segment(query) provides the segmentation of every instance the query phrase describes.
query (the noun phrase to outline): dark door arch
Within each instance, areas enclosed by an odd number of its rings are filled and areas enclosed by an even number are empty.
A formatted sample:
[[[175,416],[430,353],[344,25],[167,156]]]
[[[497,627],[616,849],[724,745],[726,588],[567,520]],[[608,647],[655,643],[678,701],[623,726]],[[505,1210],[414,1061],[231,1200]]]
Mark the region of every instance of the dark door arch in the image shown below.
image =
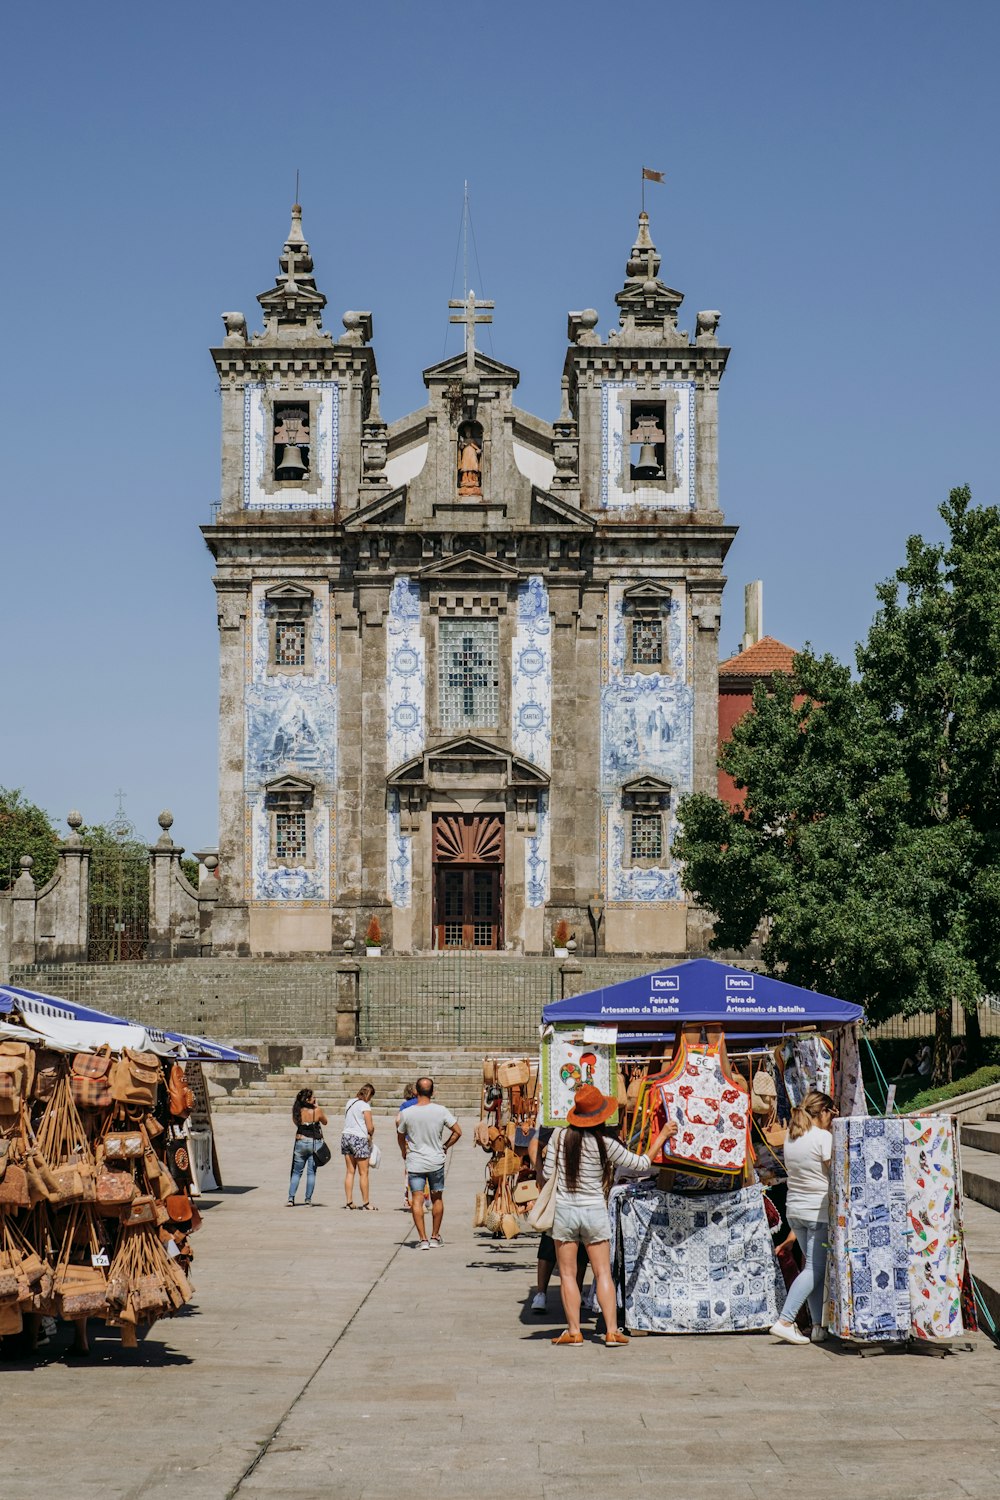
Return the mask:
[[[497,949],[503,947],[503,893],[504,821],[501,813],[465,814],[442,813],[432,816],[432,854],[434,873],[434,946],[439,949]]]

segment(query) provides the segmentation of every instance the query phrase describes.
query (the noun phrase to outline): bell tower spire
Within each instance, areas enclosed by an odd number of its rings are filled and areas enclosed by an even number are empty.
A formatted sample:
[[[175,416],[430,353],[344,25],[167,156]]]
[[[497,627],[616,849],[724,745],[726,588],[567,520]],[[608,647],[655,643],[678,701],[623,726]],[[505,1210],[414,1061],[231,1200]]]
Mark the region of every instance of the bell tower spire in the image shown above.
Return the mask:
[[[302,229],[302,207],[296,202],[292,207],[291,225],[279,261],[280,274],[276,278],[275,287],[259,295],[258,300],[265,314],[265,338],[270,342],[302,342],[315,339],[320,333],[322,312],[327,300],[317,289],[313,275],[313,262]]]
[[[648,215],[644,208],[639,215],[637,235],[627,262],[625,286],[614,298],[620,310],[621,333],[616,336],[620,342],[659,342],[669,345],[687,344],[687,334],[677,330],[677,314],[683,300],[683,294],[667,286],[659,277],[661,259],[650,233]]]

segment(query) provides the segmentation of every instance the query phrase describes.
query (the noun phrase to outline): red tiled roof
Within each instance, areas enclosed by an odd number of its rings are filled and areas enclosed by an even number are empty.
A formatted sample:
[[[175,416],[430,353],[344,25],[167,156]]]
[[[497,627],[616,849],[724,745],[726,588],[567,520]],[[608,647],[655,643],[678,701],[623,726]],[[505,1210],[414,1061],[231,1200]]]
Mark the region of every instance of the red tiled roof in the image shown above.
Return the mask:
[[[758,642],[719,665],[719,677],[752,677],[767,678],[776,672],[791,673],[795,650],[772,637],[765,635]]]

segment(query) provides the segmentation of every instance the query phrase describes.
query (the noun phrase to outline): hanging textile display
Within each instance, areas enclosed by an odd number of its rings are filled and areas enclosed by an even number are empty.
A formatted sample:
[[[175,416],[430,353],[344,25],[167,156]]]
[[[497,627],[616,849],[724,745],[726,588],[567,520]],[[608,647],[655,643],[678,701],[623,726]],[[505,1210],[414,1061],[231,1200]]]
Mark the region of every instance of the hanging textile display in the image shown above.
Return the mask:
[[[955,1122],[948,1116],[904,1118],[904,1172],[910,1232],[909,1241],[909,1284],[912,1336],[923,1339],[946,1339],[963,1335],[962,1285],[966,1264],[960,1196]]]
[[[666,1075],[655,1087],[667,1120],[677,1122],[678,1130],[663,1158],[665,1164],[696,1168],[702,1172],[710,1171],[737,1174],[744,1170],[748,1154],[750,1110],[749,1092],[743,1080],[731,1074],[725,1059],[723,1038],[708,1046],[691,1046],[682,1032],[676,1055]]]
[[[775,1058],[781,1071],[786,1092],[792,1106],[797,1108],[812,1089],[833,1096],[834,1085],[833,1070],[833,1045],[825,1036],[809,1033],[790,1037],[775,1050]]]
[[[772,1326],[784,1296],[784,1284],[775,1256],[761,1188],[753,1184],[726,1195],[681,1195],[650,1188],[619,1187],[612,1190],[610,1203],[613,1231],[613,1255],[626,1327],[636,1331],[671,1333],[700,1333],[750,1331]]]
[[[910,1336],[911,1314],[906,1175],[904,1161],[904,1130],[902,1118],[851,1117],[832,1121],[833,1141],[830,1208],[831,1247],[827,1288],[827,1326],[837,1336],[859,1340],[896,1341]]]
[[[868,1115],[868,1109],[864,1086],[858,1036],[858,1026],[855,1024],[837,1029],[833,1034],[833,1089],[829,1090],[839,1113],[843,1117]]]
[[[614,1027],[556,1026],[546,1029],[541,1051],[543,1122],[546,1126],[565,1126],[567,1113],[572,1108],[576,1090],[584,1084],[594,1085],[605,1095],[615,1097],[618,1085],[616,1046],[617,1033]],[[608,1121],[612,1126],[617,1122],[617,1113]]]

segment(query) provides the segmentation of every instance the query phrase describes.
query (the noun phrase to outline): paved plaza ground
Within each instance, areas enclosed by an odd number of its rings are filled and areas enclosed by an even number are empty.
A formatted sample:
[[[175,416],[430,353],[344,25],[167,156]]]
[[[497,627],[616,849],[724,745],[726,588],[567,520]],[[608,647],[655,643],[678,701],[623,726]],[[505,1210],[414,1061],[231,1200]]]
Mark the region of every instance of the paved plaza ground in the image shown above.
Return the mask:
[[[465,1132],[449,1175],[444,1248],[419,1253],[402,1204],[402,1175],[393,1149],[374,1178],[378,1215],[343,1211],[339,1157],[320,1174],[319,1207],[285,1209],[290,1123],[274,1115],[220,1120],[219,1151],[230,1190],[209,1200],[197,1246],[195,1303],[183,1316],[157,1324],[136,1351],[123,1351],[116,1337],[95,1337],[92,1361],[70,1364],[60,1358],[66,1335],[32,1367],[0,1362],[0,1470],[7,1500],[49,1500],[58,1495],[110,1500],[184,1496],[186,1500],[397,1500],[406,1494],[456,1500],[492,1492],[521,1500],[567,1500],[578,1495],[745,1496],[758,1500],[797,1494],[820,1500],[994,1500],[1000,1493],[1000,1354],[982,1337],[973,1352],[940,1359],[902,1353],[864,1359],[835,1345],[802,1349],[776,1345],[766,1336],[636,1339],[629,1348],[549,1346],[560,1324],[555,1286],[546,1320],[525,1311],[534,1275],[534,1238],[499,1243],[470,1228],[473,1197],[485,1163]]]

